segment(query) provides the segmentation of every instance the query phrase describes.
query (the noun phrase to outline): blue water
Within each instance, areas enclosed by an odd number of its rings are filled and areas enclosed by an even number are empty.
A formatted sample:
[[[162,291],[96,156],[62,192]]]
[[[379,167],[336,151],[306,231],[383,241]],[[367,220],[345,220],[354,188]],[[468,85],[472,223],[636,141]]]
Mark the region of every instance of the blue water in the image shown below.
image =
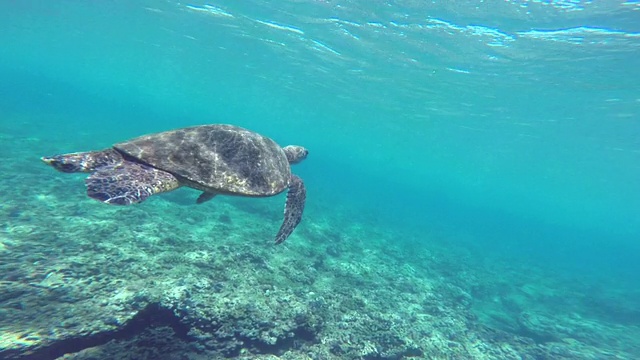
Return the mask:
[[[526,262],[576,278],[605,278],[623,287],[635,283],[640,266],[640,3],[636,1],[382,1],[334,0],[260,1],[59,1],[0,1],[0,123],[5,132],[47,139],[56,145],[33,149],[32,167],[41,155],[99,148],[141,134],[204,123],[232,123],[264,133],[282,144],[302,144],[311,151],[308,160],[295,169],[306,181],[311,209],[349,208],[355,219],[374,219],[399,235],[408,230],[426,234],[436,232],[452,246],[467,247],[478,257],[517,263]]]

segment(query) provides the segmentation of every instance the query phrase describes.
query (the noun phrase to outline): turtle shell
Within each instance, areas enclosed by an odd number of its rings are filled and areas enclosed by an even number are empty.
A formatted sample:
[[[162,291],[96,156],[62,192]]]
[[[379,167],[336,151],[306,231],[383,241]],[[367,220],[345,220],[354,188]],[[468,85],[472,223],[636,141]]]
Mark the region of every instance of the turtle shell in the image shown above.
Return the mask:
[[[291,170],[285,154],[281,147],[271,139],[251,131],[231,125],[203,125],[147,135],[114,145],[115,149],[135,159],[151,166],[174,174],[186,185],[207,191],[250,196],[270,196],[281,192],[288,186],[291,176]]]

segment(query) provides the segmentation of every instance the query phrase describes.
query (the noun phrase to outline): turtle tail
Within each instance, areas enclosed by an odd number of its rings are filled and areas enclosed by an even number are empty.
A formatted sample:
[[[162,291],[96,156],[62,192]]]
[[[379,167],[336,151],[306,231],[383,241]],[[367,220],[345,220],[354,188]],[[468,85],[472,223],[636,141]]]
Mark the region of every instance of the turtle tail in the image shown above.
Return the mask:
[[[297,176],[292,174],[289,186],[284,214],[284,220],[275,239],[275,243],[279,244],[285,241],[294,230],[296,226],[300,223],[304,209],[306,198],[306,190],[302,179]]]

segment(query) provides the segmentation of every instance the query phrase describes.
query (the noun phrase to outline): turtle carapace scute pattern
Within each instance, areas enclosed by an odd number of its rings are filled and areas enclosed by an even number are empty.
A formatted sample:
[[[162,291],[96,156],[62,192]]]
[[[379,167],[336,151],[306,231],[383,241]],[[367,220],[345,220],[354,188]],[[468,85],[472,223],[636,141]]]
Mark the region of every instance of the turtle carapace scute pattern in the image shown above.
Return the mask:
[[[292,174],[290,166],[307,158],[308,150],[301,146],[291,145],[283,148],[271,139],[255,132],[232,125],[212,124],[190,127],[142,136],[116,144],[105,150],[64,154],[41,158],[44,162],[63,172],[91,172],[86,181],[88,196],[109,204],[126,205],[140,202],[152,195],[185,186],[203,191],[196,203],[203,203],[218,195],[229,195],[255,197],[264,197],[276,195],[288,189],[283,223],[276,237],[276,243],[281,243],[290,235],[301,220],[306,198],[306,191],[303,181],[297,176]]]

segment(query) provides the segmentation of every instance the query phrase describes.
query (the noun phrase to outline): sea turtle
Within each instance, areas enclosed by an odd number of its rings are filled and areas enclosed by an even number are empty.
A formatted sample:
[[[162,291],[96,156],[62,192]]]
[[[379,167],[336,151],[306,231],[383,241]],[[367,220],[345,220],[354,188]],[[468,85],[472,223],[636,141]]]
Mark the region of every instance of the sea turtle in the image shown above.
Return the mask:
[[[290,166],[307,158],[308,152],[304,147],[291,145],[283,148],[271,139],[249,130],[232,125],[212,124],[184,128],[147,135],[116,144],[105,150],[64,154],[41,158],[44,162],[63,172],[91,172],[86,182],[88,196],[108,204],[125,205],[142,202],[151,195],[169,191],[185,186],[204,191],[196,201],[199,205],[219,194],[254,197],[266,197],[276,195],[289,188],[284,214],[284,220],[275,239],[276,244],[283,243],[301,220],[307,194],[303,181],[291,172]]]

